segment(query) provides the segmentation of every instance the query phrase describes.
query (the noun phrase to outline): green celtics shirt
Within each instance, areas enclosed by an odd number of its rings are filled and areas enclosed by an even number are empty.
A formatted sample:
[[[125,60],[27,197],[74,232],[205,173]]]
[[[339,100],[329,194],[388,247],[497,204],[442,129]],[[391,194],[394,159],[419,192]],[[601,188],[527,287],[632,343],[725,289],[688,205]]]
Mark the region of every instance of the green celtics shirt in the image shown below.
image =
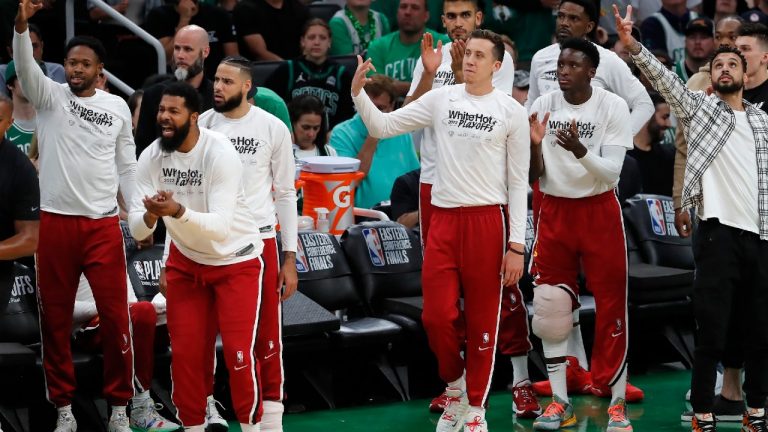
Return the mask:
[[[29,155],[31,143],[35,128],[35,121],[27,121],[15,120],[6,133],[6,137],[10,142],[18,147],[25,155]]]
[[[398,81],[411,82],[414,68],[420,56],[420,40],[412,44],[405,45],[400,40],[400,32],[398,31],[384,36],[371,43],[368,49],[368,56],[372,61],[373,66],[376,68],[377,73],[386,75]],[[446,34],[442,34],[430,29],[425,30],[432,34],[435,41],[442,40],[444,44],[451,41]]]

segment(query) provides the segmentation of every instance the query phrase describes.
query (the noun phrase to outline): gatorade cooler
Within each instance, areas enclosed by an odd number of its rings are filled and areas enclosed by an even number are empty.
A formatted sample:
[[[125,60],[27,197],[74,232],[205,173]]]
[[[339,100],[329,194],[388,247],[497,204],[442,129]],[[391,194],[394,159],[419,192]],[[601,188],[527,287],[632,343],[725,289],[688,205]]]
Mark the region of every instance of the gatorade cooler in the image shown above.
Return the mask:
[[[342,157],[316,156],[304,158],[300,180],[304,182],[303,193],[303,214],[311,217],[317,221],[316,208],[328,208],[329,232],[335,235],[341,235],[347,227],[354,223],[354,216],[353,212],[356,183],[364,177],[364,173],[358,171],[360,163],[358,159]]]

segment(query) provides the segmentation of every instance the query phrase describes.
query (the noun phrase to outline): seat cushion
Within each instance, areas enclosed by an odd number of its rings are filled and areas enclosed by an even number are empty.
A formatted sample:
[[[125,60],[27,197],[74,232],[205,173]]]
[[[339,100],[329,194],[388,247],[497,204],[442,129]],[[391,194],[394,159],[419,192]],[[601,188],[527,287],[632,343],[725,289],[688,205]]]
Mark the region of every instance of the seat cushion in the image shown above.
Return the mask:
[[[13,367],[29,365],[35,365],[35,352],[23,345],[16,343],[0,343],[0,367]]]
[[[686,298],[692,294],[694,274],[693,270],[671,268],[642,263],[632,263],[629,268],[628,274],[629,284],[629,300],[636,303],[651,303]]]
[[[383,299],[381,303],[382,309],[386,312],[392,313],[405,316],[421,323],[421,317],[423,309],[423,299],[422,295],[417,297],[412,297],[390,298]]]
[[[385,319],[370,317],[363,317],[361,318],[353,318],[346,322],[342,322],[339,330],[330,333],[332,340],[336,343],[346,346],[375,345],[386,343],[392,340],[401,334],[402,329],[399,325]]]

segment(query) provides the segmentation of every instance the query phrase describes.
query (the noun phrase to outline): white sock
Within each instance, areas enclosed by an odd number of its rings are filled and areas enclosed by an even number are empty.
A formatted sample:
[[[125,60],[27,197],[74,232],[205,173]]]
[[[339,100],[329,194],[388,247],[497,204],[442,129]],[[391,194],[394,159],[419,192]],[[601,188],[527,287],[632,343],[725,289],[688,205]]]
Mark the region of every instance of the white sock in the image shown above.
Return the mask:
[[[462,390],[462,392],[466,392],[466,381],[465,377],[466,373],[465,371],[464,373],[462,373],[461,377],[454,381],[448,383],[448,387],[456,388]]]
[[[132,398],[134,402],[147,401],[150,397],[150,393],[148,390],[146,391],[139,392]]]
[[[568,350],[567,348],[568,355],[575,357],[579,362],[580,366],[586,370],[589,370],[589,366],[586,354],[579,321],[579,309],[573,311],[573,320],[574,326],[568,338]]]
[[[564,401],[569,402],[567,390],[565,357],[567,353],[568,342],[564,341],[555,343],[542,341],[543,351],[547,362],[551,359],[563,358],[562,363],[547,363],[547,370],[553,394]]]
[[[530,381],[529,380],[528,361],[527,354],[523,356],[517,356],[511,357],[511,362],[513,369],[513,386],[518,386]]]
[[[126,413],[126,406],[112,406],[112,412],[111,417],[113,418],[117,416],[117,414],[122,413],[124,416]]]
[[[612,397],[612,401],[615,401],[619,398],[626,399],[627,374],[626,366],[619,378],[611,388]]]
[[[67,405],[62,407],[57,408],[57,413],[60,414],[65,412],[71,415],[72,415],[72,407],[71,405]]]

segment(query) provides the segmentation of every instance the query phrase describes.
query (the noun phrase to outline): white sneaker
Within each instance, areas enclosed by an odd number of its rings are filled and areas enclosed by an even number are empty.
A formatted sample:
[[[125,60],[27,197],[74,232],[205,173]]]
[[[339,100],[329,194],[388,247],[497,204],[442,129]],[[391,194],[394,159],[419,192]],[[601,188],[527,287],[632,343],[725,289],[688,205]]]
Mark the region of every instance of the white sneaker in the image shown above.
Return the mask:
[[[283,432],[282,420],[284,409],[282,402],[278,401],[269,401],[265,400],[263,403],[263,413],[261,422],[259,423],[261,432]]]
[[[77,432],[77,423],[74,417],[71,412],[65,411],[60,411],[58,415],[56,427],[54,432]]]
[[[133,432],[130,428],[129,421],[128,417],[124,411],[119,411],[113,410],[111,417],[108,424],[108,432]]]
[[[487,424],[484,416],[484,412],[475,410],[471,408],[466,416],[466,421],[464,424],[464,432],[488,432]]]
[[[140,401],[132,401],[130,416],[130,426],[144,430],[148,432],[164,432],[175,431],[179,429],[180,425],[168,420],[157,412],[164,407],[160,404],[156,404],[152,398],[148,398]]]
[[[445,392],[446,398],[446,406],[437,424],[436,432],[457,432],[461,430],[464,425],[464,421],[469,407],[469,403],[465,392],[459,389],[448,387]]]
[[[208,396],[207,400],[206,417],[206,432],[227,432],[229,427],[227,422],[219,413],[216,406],[219,403],[212,396]]]

